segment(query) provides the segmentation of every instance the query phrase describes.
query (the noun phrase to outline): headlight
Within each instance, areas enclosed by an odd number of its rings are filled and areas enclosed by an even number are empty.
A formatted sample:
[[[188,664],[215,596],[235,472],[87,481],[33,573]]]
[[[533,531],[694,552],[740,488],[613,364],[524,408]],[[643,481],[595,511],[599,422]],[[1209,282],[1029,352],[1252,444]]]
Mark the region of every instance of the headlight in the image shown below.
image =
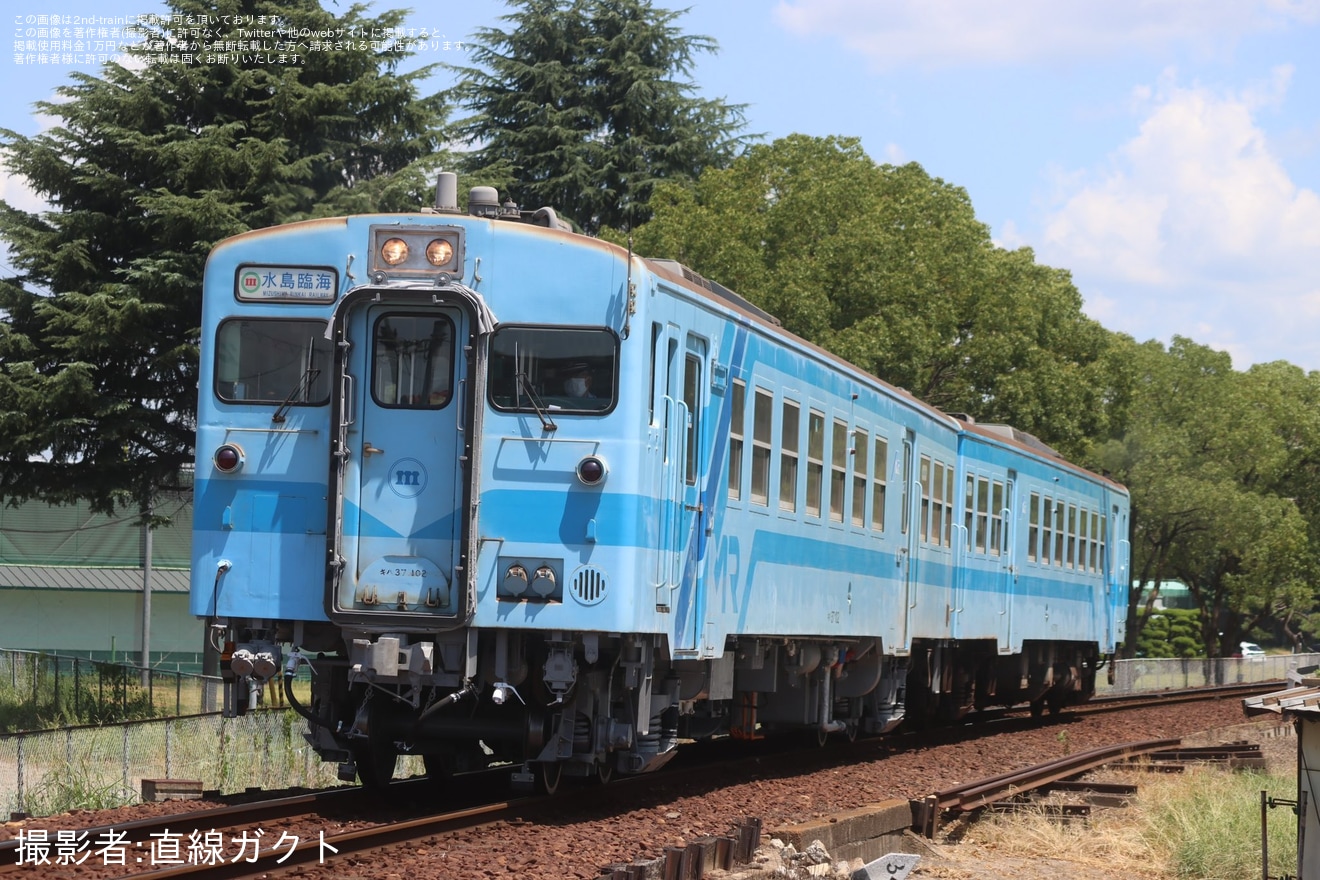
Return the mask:
[[[386,240],[381,247],[381,258],[387,265],[394,266],[404,262],[408,258],[409,250],[407,243],[402,239],[397,237]]]
[[[453,245],[446,239],[435,239],[428,243],[426,250],[426,257],[429,263],[435,266],[445,266],[452,260],[454,253]]]

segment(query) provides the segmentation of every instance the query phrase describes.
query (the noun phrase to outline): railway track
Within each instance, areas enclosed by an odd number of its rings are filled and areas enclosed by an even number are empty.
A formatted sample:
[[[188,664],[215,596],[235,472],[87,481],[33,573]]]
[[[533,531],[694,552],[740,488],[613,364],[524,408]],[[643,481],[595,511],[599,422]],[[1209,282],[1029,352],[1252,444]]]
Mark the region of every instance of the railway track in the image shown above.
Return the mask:
[[[837,737],[837,748],[790,749],[771,739],[749,755],[744,746],[724,749],[719,741],[686,751],[692,759],[679,762],[661,774],[617,780],[606,788],[596,786],[565,791],[553,799],[530,798],[489,802],[493,781],[487,780],[472,787],[485,798],[457,805],[446,795],[446,808],[432,813],[421,808],[438,800],[433,787],[426,780],[402,781],[390,787],[388,806],[357,789],[340,789],[232,807],[77,829],[91,841],[111,831],[129,836],[135,845],[122,865],[78,871],[67,876],[230,877],[254,876],[300,865],[315,872],[319,865],[328,871],[365,851],[392,846],[405,841],[444,836],[502,821],[522,829],[567,815],[604,811],[625,812],[634,804],[663,803],[677,791],[691,786],[709,797],[720,793],[713,767],[728,777],[747,779],[808,773],[844,773],[856,762],[874,762],[878,751],[891,756],[959,746],[960,742],[999,732],[1015,737],[1019,732],[1080,720],[1080,716],[1193,700],[1220,700],[1243,695],[1241,690],[1213,689],[1115,701],[1039,721],[1017,716],[952,729],[914,733],[852,743]],[[244,842],[225,850],[224,864],[197,864],[199,851],[188,852],[187,843],[190,833],[221,835]],[[17,865],[17,840],[0,844],[0,874],[28,869],[30,877],[33,864]],[[183,845],[179,864],[161,864],[162,842],[171,839]],[[387,825],[381,826],[380,813],[387,807],[393,810]],[[244,833],[243,829],[262,829],[259,841]],[[56,831],[48,833],[53,857]],[[139,853],[149,857],[133,864]],[[1257,685],[1253,692],[1273,688]],[[43,870],[40,876],[60,876]]]

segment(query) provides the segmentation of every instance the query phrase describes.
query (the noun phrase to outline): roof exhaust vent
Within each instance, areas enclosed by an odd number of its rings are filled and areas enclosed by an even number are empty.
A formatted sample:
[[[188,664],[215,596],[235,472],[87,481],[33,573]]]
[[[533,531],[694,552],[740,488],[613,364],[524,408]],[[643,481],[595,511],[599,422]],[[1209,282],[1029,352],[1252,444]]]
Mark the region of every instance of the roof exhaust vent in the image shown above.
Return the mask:
[[[459,213],[457,199],[457,187],[458,181],[457,174],[453,172],[440,172],[437,181],[434,208],[436,212],[445,213]]]
[[[497,191],[494,187],[484,186],[477,186],[470,189],[468,206],[469,214],[475,216],[493,218],[499,216],[501,209]]]

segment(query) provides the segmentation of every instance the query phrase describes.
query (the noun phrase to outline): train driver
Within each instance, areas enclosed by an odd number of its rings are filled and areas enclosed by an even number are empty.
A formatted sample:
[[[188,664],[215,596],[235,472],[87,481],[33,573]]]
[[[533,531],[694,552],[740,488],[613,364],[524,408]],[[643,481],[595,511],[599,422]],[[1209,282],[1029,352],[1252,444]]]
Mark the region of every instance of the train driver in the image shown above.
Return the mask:
[[[584,362],[571,364],[565,371],[564,392],[566,396],[582,399],[594,399],[595,395],[591,392],[592,376],[590,365]]]

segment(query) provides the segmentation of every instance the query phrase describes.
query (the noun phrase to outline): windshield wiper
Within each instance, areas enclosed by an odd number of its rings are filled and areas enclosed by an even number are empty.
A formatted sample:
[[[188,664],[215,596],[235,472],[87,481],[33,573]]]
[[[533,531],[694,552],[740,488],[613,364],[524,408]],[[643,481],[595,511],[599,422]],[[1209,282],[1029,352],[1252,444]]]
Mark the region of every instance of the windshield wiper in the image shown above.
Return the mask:
[[[543,404],[535,394],[525,373],[520,371],[516,375],[516,379],[519,386],[526,394],[545,431],[552,432],[557,430],[557,426],[549,417]]]
[[[319,375],[321,371],[316,368],[308,367],[303,373],[299,380],[280,405],[272,416],[272,423],[281,423],[285,421],[285,416],[293,401],[298,395],[305,394],[310,389],[311,385]]]

